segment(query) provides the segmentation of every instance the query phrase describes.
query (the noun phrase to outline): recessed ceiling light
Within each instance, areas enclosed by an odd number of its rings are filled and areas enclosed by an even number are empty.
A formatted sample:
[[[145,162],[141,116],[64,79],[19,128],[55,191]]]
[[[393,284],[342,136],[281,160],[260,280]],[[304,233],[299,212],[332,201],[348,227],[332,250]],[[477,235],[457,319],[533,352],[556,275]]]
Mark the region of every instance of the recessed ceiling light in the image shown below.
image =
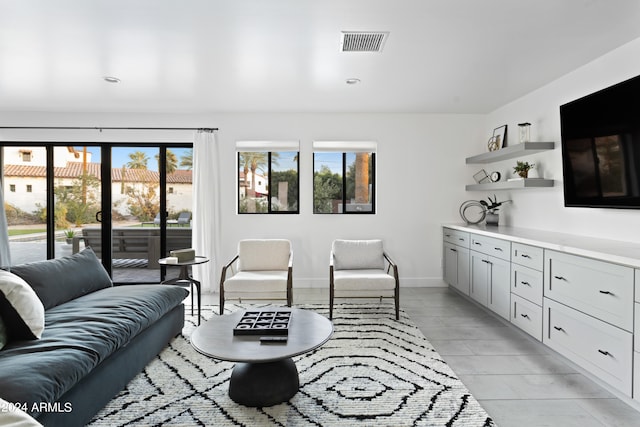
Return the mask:
[[[357,78],[349,78],[345,80],[348,85],[353,85],[357,84],[361,82],[361,80]]]
[[[109,83],[120,83],[121,80],[119,78],[112,76],[105,76],[104,75],[103,80]]]

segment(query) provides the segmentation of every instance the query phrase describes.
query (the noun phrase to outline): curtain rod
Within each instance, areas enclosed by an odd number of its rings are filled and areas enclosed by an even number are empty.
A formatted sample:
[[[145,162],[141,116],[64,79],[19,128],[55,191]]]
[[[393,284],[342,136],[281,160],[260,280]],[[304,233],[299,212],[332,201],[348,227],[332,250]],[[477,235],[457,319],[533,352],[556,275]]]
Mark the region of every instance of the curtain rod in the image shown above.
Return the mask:
[[[217,131],[219,128],[203,128],[181,127],[59,127],[37,126],[0,126],[0,129],[32,130],[96,130],[100,131],[105,130],[173,130],[177,131],[186,130],[209,132]]]

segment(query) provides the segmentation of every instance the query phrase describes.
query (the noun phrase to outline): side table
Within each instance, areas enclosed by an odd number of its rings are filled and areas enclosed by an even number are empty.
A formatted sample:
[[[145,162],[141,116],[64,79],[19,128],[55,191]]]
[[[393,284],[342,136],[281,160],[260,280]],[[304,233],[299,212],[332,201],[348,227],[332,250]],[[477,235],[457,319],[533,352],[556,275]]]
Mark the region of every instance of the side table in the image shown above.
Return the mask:
[[[202,256],[195,256],[195,258],[191,260],[175,263],[168,263],[166,258],[159,259],[158,264],[165,266],[175,266],[180,267],[179,277],[161,282],[161,284],[165,284],[181,286],[185,287],[190,286],[191,302],[191,306],[192,316],[194,313],[193,303],[194,301],[193,295],[194,285],[197,292],[198,316],[198,326],[201,322],[201,283],[193,278],[189,273],[189,267],[194,265],[203,264],[209,262],[209,258]]]

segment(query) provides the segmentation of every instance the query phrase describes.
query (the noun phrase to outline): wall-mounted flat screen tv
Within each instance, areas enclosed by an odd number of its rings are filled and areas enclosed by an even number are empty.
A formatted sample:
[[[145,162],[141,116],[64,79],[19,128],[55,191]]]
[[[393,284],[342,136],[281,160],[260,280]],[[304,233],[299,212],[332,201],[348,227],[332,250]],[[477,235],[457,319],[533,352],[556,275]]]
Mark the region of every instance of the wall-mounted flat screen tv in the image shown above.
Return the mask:
[[[565,207],[591,207],[640,209],[640,76],[628,80],[560,106],[564,191]]]

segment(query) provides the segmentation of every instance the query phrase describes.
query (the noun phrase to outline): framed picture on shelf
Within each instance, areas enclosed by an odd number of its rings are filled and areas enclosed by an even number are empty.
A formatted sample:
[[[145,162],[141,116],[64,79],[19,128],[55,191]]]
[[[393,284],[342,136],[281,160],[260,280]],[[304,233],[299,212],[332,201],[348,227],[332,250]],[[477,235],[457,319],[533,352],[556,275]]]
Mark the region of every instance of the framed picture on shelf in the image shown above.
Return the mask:
[[[507,146],[506,140],[507,136],[507,126],[506,124],[501,126],[494,129],[492,138],[497,146],[497,150],[503,148]]]

